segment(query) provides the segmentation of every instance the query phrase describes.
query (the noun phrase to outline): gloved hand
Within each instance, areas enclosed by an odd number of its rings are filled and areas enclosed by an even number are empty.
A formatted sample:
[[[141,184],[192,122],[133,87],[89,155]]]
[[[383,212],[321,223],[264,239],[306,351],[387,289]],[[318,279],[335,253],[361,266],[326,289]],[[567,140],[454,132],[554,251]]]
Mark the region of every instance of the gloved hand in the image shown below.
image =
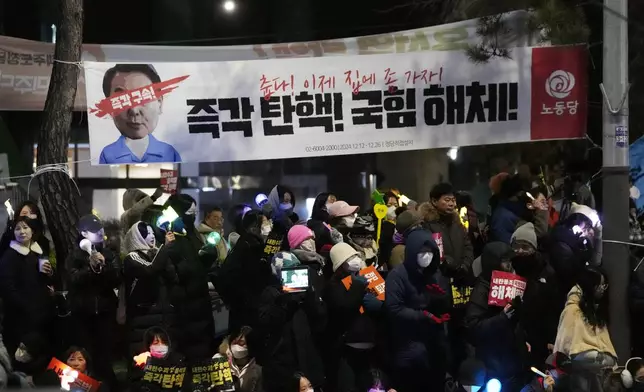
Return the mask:
[[[377,312],[381,310],[383,305],[383,302],[377,299],[377,297],[371,293],[366,293],[363,298],[363,305],[366,311],[369,312]]]
[[[366,287],[368,283],[368,281],[366,277],[359,275],[353,275],[352,278],[352,283],[360,284]]]
[[[441,325],[445,322],[442,317],[443,316],[437,317],[436,315],[432,314],[427,311],[423,311],[424,315],[428,317],[430,321],[431,324],[436,325]]]
[[[101,253],[97,252],[93,252],[90,256],[89,260],[90,266],[95,272],[100,272],[105,264],[105,259],[103,255]]]
[[[508,304],[504,307],[503,312],[503,313],[508,319],[512,319],[515,313],[515,309],[513,308],[512,304]]]

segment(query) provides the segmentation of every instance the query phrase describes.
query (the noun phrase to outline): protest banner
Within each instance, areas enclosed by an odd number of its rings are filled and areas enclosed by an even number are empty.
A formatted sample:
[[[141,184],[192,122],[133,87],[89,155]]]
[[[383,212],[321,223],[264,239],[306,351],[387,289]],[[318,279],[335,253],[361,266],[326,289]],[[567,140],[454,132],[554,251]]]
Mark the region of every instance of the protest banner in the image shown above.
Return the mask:
[[[432,233],[432,237],[438,248],[440,257],[440,261],[443,262],[445,259],[444,246],[443,242],[442,233],[438,232],[434,233]]]
[[[263,258],[270,263],[274,255],[281,250],[282,244],[284,239],[284,235],[273,231],[271,231],[267,237],[265,244]]]
[[[182,363],[169,363],[167,360],[150,357],[147,361],[144,368],[144,374],[142,380],[142,388],[147,391],[153,392],[160,391],[180,391],[183,385],[186,372],[186,366]]]
[[[128,64],[84,62],[87,89],[90,153],[93,164],[121,164],[163,162],[217,162],[355,154],[584,137],[586,121],[586,49],[581,46],[515,48],[512,60],[495,58],[484,64],[473,64],[463,51],[410,53],[391,55],[351,56],[228,62]],[[149,136],[149,145],[143,157],[135,157],[125,145],[125,138],[139,139]],[[145,111],[144,122],[127,117],[133,111]]]
[[[160,185],[162,189],[165,193],[171,194],[175,194],[177,192],[178,178],[178,170],[160,169]]]
[[[61,386],[66,383],[69,387],[68,391],[96,392],[100,389],[101,382],[98,381],[80,372],[74,372],[74,377],[69,377],[73,370],[71,367],[56,358],[52,358],[47,368],[49,370],[54,370],[61,380]]]
[[[195,364],[191,367],[192,373],[192,390],[195,392],[203,392],[212,391],[223,392],[234,391],[235,389],[229,362],[224,356],[217,356],[210,360]]]
[[[229,46],[171,46],[149,45],[107,45],[85,44],[81,47],[83,61],[114,62],[173,62],[177,59],[196,62],[258,60],[276,58],[314,57],[433,51],[464,50],[481,42],[477,32],[478,19],[473,19],[454,23],[390,33],[330,40],[303,42]],[[0,110],[43,110],[54,59],[54,43],[27,40],[0,35]],[[500,46],[511,48],[530,45],[531,34],[523,34],[528,13],[524,11],[514,11],[503,15],[504,25],[512,29],[513,34],[501,38]],[[85,79],[82,72],[78,80],[77,94],[74,106],[74,110],[86,110]]]
[[[370,266],[359,271],[359,275],[364,276],[368,282],[367,286],[367,290],[374,295],[381,301],[385,301],[385,281],[377,270],[374,266]],[[351,287],[352,281],[351,276],[346,276],[342,281],[347,290]],[[359,312],[364,313],[364,309],[365,308],[361,307]]]
[[[522,298],[526,287],[526,280],[522,277],[511,273],[499,271],[493,271],[491,279],[490,288],[488,296],[488,305],[495,306],[499,306],[503,307],[512,302],[512,300],[518,296]]]

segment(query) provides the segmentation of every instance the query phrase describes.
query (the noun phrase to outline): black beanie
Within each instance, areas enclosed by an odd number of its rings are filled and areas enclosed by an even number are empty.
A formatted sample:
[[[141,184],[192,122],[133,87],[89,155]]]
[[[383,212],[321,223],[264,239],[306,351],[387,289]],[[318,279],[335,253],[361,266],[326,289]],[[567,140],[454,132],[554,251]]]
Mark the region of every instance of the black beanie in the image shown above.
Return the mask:
[[[454,195],[454,191],[452,185],[449,183],[439,183],[432,188],[430,194],[430,199],[437,200],[446,195]]]

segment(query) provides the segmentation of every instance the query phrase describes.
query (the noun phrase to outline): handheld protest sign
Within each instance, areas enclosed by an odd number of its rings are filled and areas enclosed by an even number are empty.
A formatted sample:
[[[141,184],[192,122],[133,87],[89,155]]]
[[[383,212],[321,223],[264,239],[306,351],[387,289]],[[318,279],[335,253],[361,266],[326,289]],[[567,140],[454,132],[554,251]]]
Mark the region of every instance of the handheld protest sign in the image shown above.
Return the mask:
[[[379,245],[380,241],[381,231],[382,221],[386,216],[388,210],[386,205],[384,204],[375,204],[373,210],[374,208],[374,213],[377,219],[378,219],[377,234],[377,242]]]
[[[366,277],[368,282],[367,287],[367,291],[376,296],[378,300],[383,301],[385,300],[385,281],[381,275],[373,265],[359,271],[359,275]],[[351,286],[352,282],[352,276],[348,276],[341,280],[343,284],[348,291]],[[360,313],[364,313],[364,309],[361,305],[360,309]]]
[[[214,359],[198,362],[191,366],[192,382],[193,391],[212,391],[212,390],[224,392],[235,390],[231,369],[227,358],[217,355]]]
[[[522,298],[526,287],[526,280],[522,277],[508,272],[498,271],[493,271],[492,274],[490,288],[488,296],[488,305],[493,306],[498,306],[503,307],[512,302],[512,300],[518,296]]]
[[[52,358],[47,368],[49,370],[53,370],[61,380],[61,388],[64,390],[72,390],[86,392],[96,392],[100,389],[101,382],[98,381],[86,375],[73,370],[73,369],[66,364],[56,358]]]
[[[179,392],[182,388],[184,383],[184,379],[186,375],[186,368],[185,363],[169,361],[165,359],[150,357],[146,363],[144,369],[142,381],[142,390],[155,391]]]

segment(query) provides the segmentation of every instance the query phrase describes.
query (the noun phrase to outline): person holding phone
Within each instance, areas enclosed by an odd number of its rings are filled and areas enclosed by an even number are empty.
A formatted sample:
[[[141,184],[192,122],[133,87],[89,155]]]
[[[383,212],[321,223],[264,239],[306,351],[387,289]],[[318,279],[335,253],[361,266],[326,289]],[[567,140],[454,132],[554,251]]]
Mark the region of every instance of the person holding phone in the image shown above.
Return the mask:
[[[283,291],[282,269],[300,266],[299,260],[289,257],[291,253],[286,253],[286,259],[273,258],[271,268],[273,274],[271,282],[262,292],[259,298],[258,319],[256,331],[267,344],[258,360],[262,367],[264,392],[281,392],[289,390],[289,380],[292,374],[300,371],[306,374],[313,388],[321,388],[325,380],[324,366],[316,342],[320,341],[326,326],[326,306],[320,297],[320,289],[313,284],[304,292],[291,293]],[[309,276],[314,273],[309,267]]]
[[[12,241],[0,260],[0,290],[4,304],[3,334],[5,344],[9,354],[13,357],[26,335],[34,334],[43,340],[50,342],[48,330],[55,315],[52,284],[53,269],[49,261],[42,261],[43,253],[42,249],[34,239],[36,221],[27,216],[18,216],[15,221]]]

